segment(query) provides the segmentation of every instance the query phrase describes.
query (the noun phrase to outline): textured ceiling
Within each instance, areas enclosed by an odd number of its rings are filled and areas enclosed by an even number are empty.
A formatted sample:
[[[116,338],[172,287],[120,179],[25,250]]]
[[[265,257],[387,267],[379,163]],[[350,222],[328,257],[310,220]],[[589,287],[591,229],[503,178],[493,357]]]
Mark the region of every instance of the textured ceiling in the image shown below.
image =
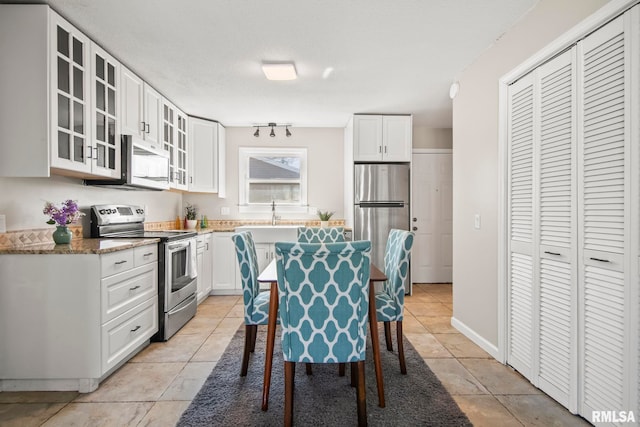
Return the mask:
[[[214,119],[228,126],[243,126],[266,122],[291,123],[295,126],[344,126],[352,113],[413,113],[415,124],[432,127],[451,127],[451,101],[448,96],[449,86],[463,70],[533,6],[538,0],[179,0],[49,0],[49,4],[190,115]],[[260,66],[263,61],[294,61],[299,75],[298,80],[274,82],[265,79]]]

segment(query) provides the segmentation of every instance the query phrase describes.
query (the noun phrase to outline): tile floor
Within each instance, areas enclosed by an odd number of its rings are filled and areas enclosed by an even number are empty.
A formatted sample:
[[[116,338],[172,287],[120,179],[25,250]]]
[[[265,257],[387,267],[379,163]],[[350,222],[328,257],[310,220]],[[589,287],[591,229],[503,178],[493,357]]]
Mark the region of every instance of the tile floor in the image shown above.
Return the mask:
[[[242,323],[242,302],[239,296],[216,296],[209,298],[199,306],[197,315],[167,343],[153,343],[104,381],[95,392],[87,394],[71,392],[0,392],[0,427],[15,426],[174,426],[213,368],[233,335]],[[511,369],[497,362],[481,349],[450,326],[452,308],[451,285],[444,284],[414,285],[414,294],[406,300],[404,330],[407,338],[419,352],[475,426],[572,426],[589,425],[584,419],[574,416]]]

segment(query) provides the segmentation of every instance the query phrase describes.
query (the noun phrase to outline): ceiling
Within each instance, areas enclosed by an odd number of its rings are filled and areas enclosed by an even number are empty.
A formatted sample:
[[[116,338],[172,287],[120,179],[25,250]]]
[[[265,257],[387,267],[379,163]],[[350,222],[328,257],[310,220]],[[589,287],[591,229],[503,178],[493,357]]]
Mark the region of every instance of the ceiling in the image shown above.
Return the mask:
[[[352,113],[413,113],[415,125],[439,128],[452,127],[451,102],[448,96],[449,86],[466,67],[539,1],[536,0],[181,0],[48,0],[48,4],[190,115],[218,120],[226,126],[243,126],[273,122],[298,126],[343,127]],[[295,61],[299,79],[291,81],[267,81],[261,70],[262,61]]]

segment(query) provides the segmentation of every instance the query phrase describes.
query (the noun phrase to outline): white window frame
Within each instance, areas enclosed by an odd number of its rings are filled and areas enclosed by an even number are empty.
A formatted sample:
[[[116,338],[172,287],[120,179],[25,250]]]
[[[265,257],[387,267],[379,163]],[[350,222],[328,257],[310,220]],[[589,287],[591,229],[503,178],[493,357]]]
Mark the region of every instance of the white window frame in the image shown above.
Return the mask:
[[[300,203],[294,204],[276,203],[276,211],[279,213],[307,213],[308,209],[307,198],[308,179],[307,168],[307,149],[287,147],[283,148],[269,147],[239,147],[238,151],[239,165],[238,171],[239,205],[239,213],[246,213],[271,212],[271,203],[248,203],[249,174],[249,157],[261,156],[299,157],[301,161],[300,164]]]

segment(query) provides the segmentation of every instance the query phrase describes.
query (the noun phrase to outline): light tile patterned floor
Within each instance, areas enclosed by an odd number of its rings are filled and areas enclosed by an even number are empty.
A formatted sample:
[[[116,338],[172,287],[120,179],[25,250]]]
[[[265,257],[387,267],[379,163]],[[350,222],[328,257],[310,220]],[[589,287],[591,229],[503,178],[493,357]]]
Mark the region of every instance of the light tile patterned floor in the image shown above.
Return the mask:
[[[104,381],[95,392],[87,394],[64,392],[0,392],[0,426],[138,426],[174,426],[213,368],[235,332],[242,323],[242,302],[239,296],[216,296],[209,298],[199,306],[197,315],[167,343],[153,343]],[[497,362],[480,348],[455,330],[450,324],[452,297],[450,284],[432,284],[428,285],[415,285],[413,295],[406,300],[404,330],[406,336],[452,395],[458,404],[475,426],[574,426],[589,425],[585,420],[570,413],[511,369]]]

